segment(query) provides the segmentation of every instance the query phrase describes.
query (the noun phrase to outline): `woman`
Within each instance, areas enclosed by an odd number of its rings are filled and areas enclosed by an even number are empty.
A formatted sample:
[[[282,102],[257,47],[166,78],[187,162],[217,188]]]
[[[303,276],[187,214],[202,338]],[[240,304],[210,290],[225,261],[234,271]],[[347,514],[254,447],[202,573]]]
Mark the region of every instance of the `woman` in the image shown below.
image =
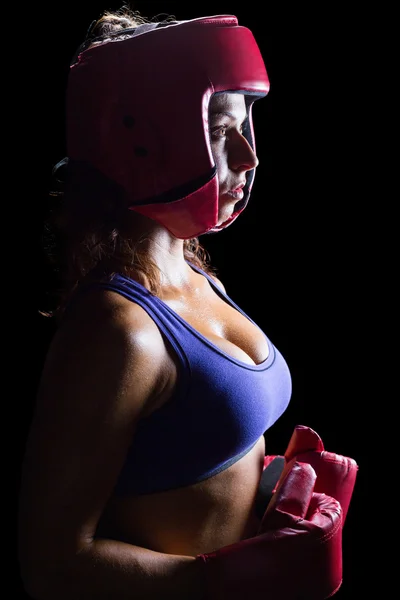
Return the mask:
[[[150,23],[127,9],[103,15],[93,26],[73,61],[68,81],[66,183],[63,210],[60,217],[66,261],[65,293],[56,312],[59,324],[46,359],[26,453],[21,490],[20,519],[20,563],[26,590],[35,598],[192,598],[206,598],[199,556],[257,536],[263,513],[256,510],[257,491],[264,465],[264,433],[285,411],[291,396],[291,378],[284,358],[254,322],[228,297],[198,240],[199,235],[220,231],[234,222],[247,204],[257,164],[251,115],[252,102],[268,94],[269,82],[259,50],[249,29],[238,26],[235,16],[212,17],[185,22]]]

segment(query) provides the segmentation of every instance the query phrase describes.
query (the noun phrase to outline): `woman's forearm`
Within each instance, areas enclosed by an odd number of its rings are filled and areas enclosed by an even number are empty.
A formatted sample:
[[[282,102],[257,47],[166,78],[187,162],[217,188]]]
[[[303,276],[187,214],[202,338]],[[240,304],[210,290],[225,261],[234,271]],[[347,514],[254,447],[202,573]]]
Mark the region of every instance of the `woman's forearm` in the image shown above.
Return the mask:
[[[35,575],[36,584],[27,585],[27,590],[35,600],[100,600],[104,599],[123,600],[188,600],[204,600],[205,595],[200,562],[189,556],[170,555],[123,543],[118,541],[97,539],[81,551],[65,566]]]

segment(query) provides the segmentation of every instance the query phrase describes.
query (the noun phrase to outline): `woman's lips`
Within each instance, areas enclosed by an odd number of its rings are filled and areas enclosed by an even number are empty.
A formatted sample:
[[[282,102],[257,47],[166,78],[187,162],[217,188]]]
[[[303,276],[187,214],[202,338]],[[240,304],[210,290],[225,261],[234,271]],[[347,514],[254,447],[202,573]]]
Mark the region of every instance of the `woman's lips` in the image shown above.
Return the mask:
[[[242,199],[244,194],[242,186],[232,190],[228,191],[226,195],[236,200],[240,200]]]

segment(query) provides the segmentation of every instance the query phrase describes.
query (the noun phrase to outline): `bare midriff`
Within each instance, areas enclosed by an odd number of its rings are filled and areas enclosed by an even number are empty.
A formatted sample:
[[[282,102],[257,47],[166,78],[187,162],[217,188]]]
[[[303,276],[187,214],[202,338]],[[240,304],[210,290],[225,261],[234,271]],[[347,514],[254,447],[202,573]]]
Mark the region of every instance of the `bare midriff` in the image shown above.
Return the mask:
[[[224,471],[208,479],[190,486],[164,492],[138,496],[132,495],[112,498],[106,511],[101,534],[156,551],[172,554],[191,556],[212,551],[225,546],[256,535],[260,522],[254,510],[255,498],[263,468],[265,451],[265,441],[263,435],[251,450],[237,462]]]

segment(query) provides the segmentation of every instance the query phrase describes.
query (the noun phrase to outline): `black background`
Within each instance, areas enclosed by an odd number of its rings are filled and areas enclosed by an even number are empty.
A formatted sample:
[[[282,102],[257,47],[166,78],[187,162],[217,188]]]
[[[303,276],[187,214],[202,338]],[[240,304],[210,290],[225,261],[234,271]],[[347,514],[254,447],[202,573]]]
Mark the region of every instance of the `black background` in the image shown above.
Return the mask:
[[[293,379],[293,397],[287,411],[266,435],[267,453],[282,453],[296,424],[309,425],[321,435],[327,450],[354,457],[361,468],[344,532],[344,583],[335,598],[363,598],[367,591],[368,550],[363,534],[370,476],[367,458],[366,416],[373,389],[374,337],[369,315],[372,282],[376,276],[368,229],[365,172],[370,167],[354,158],[366,155],[367,135],[365,129],[366,99],[354,17],[325,7],[323,11],[284,4],[217,1],[184,3],[167,0],[163,2],[137,2],[130,5],[151,18],[162,12],[183,19],[215,14],[235,14],[242,24],[252,29],[264,56],[271,83],[270,95],[255,105],[254,120],[259,165],[249,205],[239,219],[223,233],[201,238],[231,297],[262,327],[287,360]],[[12,211],[5,231],[11,241],[6,242],[11,272],[8,281],[5,317],[13,315],[7,358],[11,358],[10,385],[15,427],[9,452],[16,453],[17,465],[12,511],[16,514],[20,464],[41,368],[54,326],[39,315],[51,278],[41,249],[42,223],[49,205],[48,194],[52,165],[65,156],[64,123],[64,95],[69,62],[92,20],[105,9],[118,9],[122,4],[89,1],[24,9],[25,29],[10,30],[10,56],[9,113],[3,114],[5,131],[10,131],[6,177],[10,176],[12,185],[7,187]],[[24,597],[19,577],[16,549],[12,546],[9,597]]]

